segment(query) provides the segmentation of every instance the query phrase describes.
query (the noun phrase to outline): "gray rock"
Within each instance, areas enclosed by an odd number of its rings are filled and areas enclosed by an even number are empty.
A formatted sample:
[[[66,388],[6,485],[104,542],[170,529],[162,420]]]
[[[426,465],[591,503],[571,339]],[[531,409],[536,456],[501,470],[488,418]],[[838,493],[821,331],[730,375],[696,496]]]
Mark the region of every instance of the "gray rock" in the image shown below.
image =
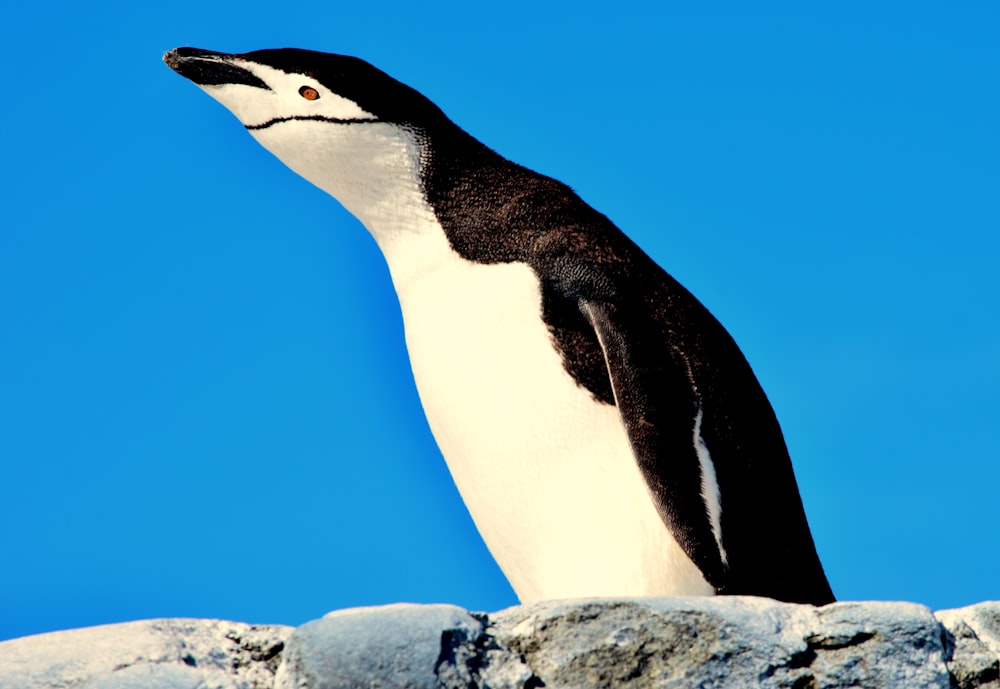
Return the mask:
[[[988,602],[959,609],[936,612],[935,616],[945,628],[946,653],[953,686],[962,689],[972,689],[977,687],[1000,689],[1000,602]]]
[[[907,603],[840,603],[818,608],[747,597],[554,601],[513,608],[489,615],[469,613],[451,605],[400,605],[339,611],[294,630],[209,621],[161,620],[55,633],[0,643],[0,689],[82,688],[93,689],[216,689],[275,687],[279,689],[634,689],[682,687],[791,689],[882,688],[1000,689],[1000,601],[932,614],[923,606]]]
[[[479,686],[480,666],[489,665],[495,674],[521,686],[530,674],[519,661],[513,662],[513,670],[506,663],[510,655],[488,647],[489,641],[484,632],[484,616],[474,616],[462,609],[451,605],[419,605],[400,604],[374,608],[360,608],[333,612],[319,620],[302,625],[289,637],[284,659],[276,679],[275,689],[350,689],[369,686],[381,689],[430,689]]]
[[[260,689],[272,686],[285,638],[292,630],[288,627],[251,625],[210,620],[164,619],[109,625],[31,636],[0,643],[0,689]]]
[[[713,687],[813,688],[852,687],[950,687],[940,627],[928,609],[908,603],[839,603],[821,608],[777,603],[766,599],[737,597],[610,600],[548,603],[505,611],[493,618],[498,642],[523,655],[529,667],[549,689],[588,687],[628,688]]]

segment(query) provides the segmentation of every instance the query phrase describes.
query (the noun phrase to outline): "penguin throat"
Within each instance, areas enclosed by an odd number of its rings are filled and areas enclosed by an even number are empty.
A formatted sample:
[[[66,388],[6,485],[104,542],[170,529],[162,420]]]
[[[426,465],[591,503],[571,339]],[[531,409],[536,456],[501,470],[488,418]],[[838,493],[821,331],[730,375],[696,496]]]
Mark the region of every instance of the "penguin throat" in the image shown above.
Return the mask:
[[[248,129],[255,139],[294,171],[335,198],[365,226],[384,250],[402,236],[423,232],[433,215],[423,192],[419,174],[420,145],[413,133],[397,126],[381,122],[364,122],[336,123],[320,119],[293,118],[259,129]]]

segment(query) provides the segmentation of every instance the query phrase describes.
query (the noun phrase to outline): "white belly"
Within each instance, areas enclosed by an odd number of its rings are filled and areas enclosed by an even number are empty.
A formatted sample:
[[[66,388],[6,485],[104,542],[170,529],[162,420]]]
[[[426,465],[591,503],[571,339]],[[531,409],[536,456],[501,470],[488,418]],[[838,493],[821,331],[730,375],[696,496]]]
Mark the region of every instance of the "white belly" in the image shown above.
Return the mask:
[[[410,358],[425,413],[456,484],[482,536],[522,602],[553,598],[593,596],[711,594],[713,590],[670,534],[654,508],[631,451],[616,408],[596,401],[565,372],[541,317],[540,285],[530,268],[523,264],[478,265],[453,256],[430,273],[408,282],[400,294]]]

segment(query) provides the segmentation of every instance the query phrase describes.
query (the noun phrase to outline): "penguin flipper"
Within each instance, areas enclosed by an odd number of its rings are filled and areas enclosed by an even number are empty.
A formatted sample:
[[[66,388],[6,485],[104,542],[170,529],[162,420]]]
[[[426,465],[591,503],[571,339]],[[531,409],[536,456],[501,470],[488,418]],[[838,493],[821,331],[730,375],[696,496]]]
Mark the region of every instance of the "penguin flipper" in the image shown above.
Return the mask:
[[[701,410],[683,353],[676,348],[665,346],[661,337],[653,336],[659,329],[641,315],[624,311],[613,303],[584,300],[580,302],[581,310],[594,329],[603,352],[615,400],[634,455],[658,512],[666,526],[709,583],[718,591],[724,587],[727,564],[720,536],[713,528],[708,500],[703,487],[703,470],[698,449],[698,428]]]

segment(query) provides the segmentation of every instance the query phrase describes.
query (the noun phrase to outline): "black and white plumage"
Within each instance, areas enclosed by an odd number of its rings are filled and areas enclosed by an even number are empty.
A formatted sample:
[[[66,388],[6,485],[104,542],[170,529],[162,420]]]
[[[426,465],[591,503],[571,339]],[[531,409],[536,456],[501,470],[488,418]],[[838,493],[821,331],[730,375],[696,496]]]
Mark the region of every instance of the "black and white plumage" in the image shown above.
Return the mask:
[[[507,161],[455,125],[427,98],[357,58],[293,49],[229,54],[180,47],[164,56],[167,64],[228,107],[258,141],[292,169],[335,197],[368,228],[385,256],[402,307],[408,351],[425,413],[454,479],[484,539],[522,601],[576,596],[746,594],[821,605],[833,600],[808,527],[781,430],[765,394],[733,339],[699,302],[603,216],[563,184]]]

